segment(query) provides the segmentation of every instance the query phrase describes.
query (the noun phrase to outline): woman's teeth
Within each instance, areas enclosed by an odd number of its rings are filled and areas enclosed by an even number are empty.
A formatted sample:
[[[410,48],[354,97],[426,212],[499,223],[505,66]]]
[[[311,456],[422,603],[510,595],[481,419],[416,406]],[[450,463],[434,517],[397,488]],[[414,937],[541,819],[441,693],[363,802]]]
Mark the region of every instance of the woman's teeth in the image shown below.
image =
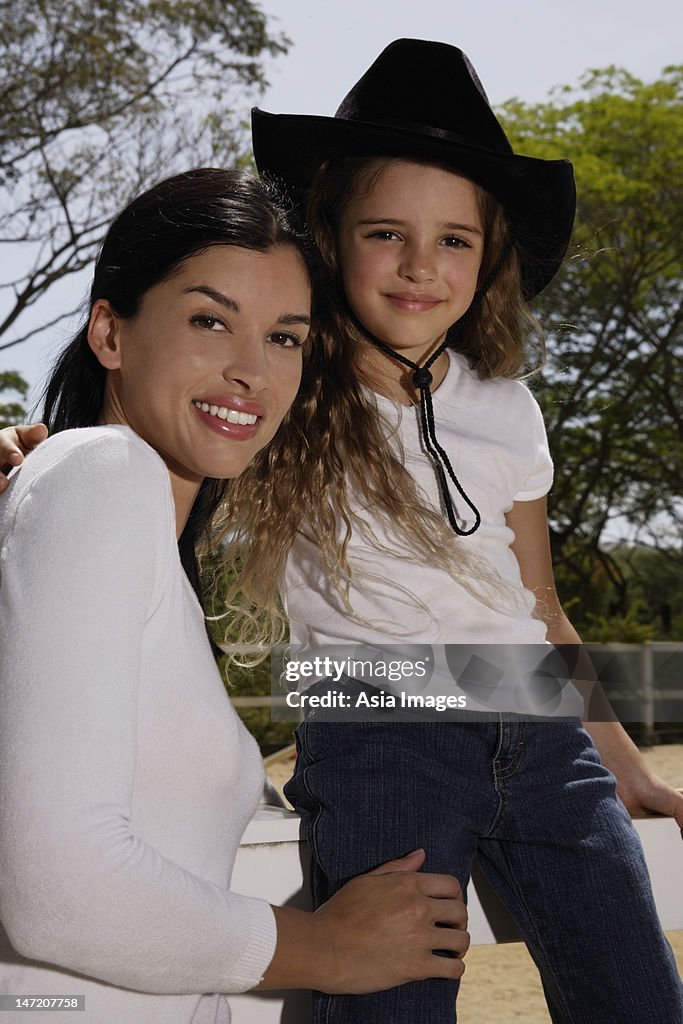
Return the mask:
[[[193,404],[204,412],[231,423],[242,425],[252,425],[256,423],[258,418],[255,414],[250,414],[225,407],[213,405],[195,400]]]

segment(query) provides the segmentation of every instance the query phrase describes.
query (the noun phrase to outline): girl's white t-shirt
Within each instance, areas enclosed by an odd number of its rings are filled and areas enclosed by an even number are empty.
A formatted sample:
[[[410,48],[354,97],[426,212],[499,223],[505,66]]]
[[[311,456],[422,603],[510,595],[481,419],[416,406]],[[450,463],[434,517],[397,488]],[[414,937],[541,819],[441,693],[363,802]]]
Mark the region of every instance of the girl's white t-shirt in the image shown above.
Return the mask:
[[[292,643],[324,648],[340,645],[409,643],[436,644],[544,644],[546,625],[533,615],[534,597],[522,584],[518,562],[509,546],[515,537],[504,519],[514,502],[532,500],[545,495],[552,484],[553,468],[541,411],[525,383],[503,378],[482,381],[470,370],[464,358],[451,352],[449,369],[442,383],[432,394],[437,438],[447,453],[459,481],[483,518],[478,531],[460,542],[492,564],[500,576],[518,591],[519,601],[501,600],[499,607],[490,607],[441,569],[419,563],[419,553],[386,531],[372,511],[355,500],[353,507],[366,525],[354,526],[347,552],[354,577],[349,596],[354,615],[350,614],[325,573],[316,544],[302,531],[293,548],[286,568],[285,593]],[[421,437],[419,407],[405,406],[376,395],[379,410],[401,441],[405,455],[404,462],[429,506],[442,508],[435,468]],[[453,506],[468,527],[473,521],[473,515],[452,487]]]

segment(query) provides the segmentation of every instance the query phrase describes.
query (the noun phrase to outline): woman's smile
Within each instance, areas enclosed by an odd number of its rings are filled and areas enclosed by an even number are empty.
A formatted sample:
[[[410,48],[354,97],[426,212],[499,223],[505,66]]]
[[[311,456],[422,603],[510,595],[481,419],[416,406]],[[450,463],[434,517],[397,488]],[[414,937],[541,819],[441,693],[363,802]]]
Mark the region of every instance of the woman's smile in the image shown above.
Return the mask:
[[[212,396],[205,399],[195,399],[192,404],[198,410],[198,414],[208,427],[236,440],[241,438],[248,439],[254,435],[264,414],[263,406],[253,402],[247,402],[235,396],[227,395],[225,396]]]

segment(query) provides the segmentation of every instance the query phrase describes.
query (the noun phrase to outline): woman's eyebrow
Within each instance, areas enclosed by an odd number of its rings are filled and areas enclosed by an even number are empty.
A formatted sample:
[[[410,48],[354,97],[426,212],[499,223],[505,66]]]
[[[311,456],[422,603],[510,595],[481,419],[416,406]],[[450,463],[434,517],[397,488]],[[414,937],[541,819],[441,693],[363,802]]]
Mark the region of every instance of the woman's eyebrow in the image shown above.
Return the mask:
[[[197,292],[205,295],[226,308],[235,313],[240,313],[240,306],[236,301],[220,292],[208,286],[196,285],[187,288],[183,290],[183,294],[187,294]]]
[[[298,324],[311,325],[311,319],[309,315],[301,313],[302,314],[292,313],[285,313],[278,317],[278,322],[287,325],[296,325]]]
[[[208,286],[198,285],[191,286],[183,290],[183,294],[198,293],[205,295],[226,308],[235,313],[240,313],[240,306],[235,300]],[[309,315],[301,313],[284,313],[278,317],[278,322],[287,325],[294,325],[298,324],[311,325],[311,319]]]

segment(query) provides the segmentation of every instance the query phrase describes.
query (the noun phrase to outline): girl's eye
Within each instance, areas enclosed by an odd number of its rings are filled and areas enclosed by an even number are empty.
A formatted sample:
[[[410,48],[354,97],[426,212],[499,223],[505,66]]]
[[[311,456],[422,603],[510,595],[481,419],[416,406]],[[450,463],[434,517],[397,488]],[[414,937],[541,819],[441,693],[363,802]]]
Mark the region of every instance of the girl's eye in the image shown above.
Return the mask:
[[[191,319],[191,323],[195,324],[200,327],[207,330],[213,331],[217,329],[222,330],[227,330],[225,323],[219,317],[209,314],[196,314]]]
[[[299,348],[304,344],[304,340],[297,333],[281,332],[274,332],[269,336],[269,340],[280,347],[287,348]]]
[[[397,233],[392,230],[387,229],[383,230],[374,231],[366,237],[373,238],[383,240],[393,240],[398,238]]]
[[[442,240],[444,245],[453,248],[470,248],[471,246],[467,240],[457,236],[447,236]]]

